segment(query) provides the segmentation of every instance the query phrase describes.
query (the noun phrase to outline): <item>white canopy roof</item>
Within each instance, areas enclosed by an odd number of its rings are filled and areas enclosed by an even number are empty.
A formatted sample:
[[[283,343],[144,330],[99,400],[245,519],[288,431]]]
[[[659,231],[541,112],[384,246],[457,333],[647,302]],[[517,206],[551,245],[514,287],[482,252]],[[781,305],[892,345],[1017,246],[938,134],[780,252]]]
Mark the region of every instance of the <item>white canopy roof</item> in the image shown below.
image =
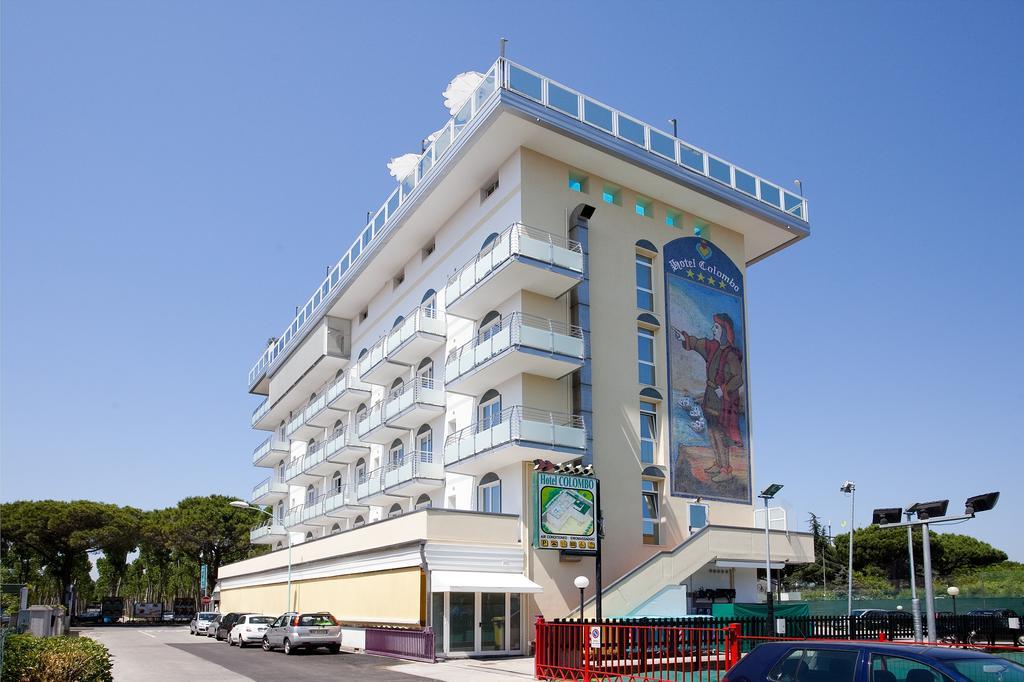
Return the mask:
[[[519,593],[539,593],[543,591],[542,587],[519,573],[482,572],[464,571],[431,571],[431,592],[496,592]]]

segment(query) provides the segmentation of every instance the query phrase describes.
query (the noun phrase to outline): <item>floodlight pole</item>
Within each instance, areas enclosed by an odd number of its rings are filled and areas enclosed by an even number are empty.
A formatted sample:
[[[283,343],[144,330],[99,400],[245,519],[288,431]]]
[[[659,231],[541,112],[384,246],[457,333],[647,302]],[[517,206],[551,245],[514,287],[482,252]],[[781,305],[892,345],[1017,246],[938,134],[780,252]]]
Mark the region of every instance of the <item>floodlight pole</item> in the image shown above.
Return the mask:
[[[912,531],[912,526],[907,525],[911,591],[912,595],[912,613],[914,621],[914,631],[915,641],[919,642],[922,641],[922,633],[920,603],[917,594]],[[907,521],[910,522],[911,518],[911,514],[906,512]]]

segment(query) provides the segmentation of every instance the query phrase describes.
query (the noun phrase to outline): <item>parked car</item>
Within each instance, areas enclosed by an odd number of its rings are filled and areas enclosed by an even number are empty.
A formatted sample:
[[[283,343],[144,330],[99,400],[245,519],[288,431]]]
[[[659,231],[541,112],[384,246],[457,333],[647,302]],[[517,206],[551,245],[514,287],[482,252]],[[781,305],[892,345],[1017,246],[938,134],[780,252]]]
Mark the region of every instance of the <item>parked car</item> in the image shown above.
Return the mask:
[[[783,641],[763,643],[757,646],[728,672],[720,682],[800,682],[820,680],[830,682],[1024,682],[1024,667],[1002,658],[972,650],[926,646],[828,641]]]
[[[226,640],[232,628],[240,617],[248,614],[236,612],[229,612],[221,617],[217,623],[217,627],[214,632],[214,636],[217,641]]]
[[[853,609],[850,614],[854,617],[862,619],[876,619],[887,620],[889,613],[889,611],[882,609]]]
[[[280,646],[288,656],[301,648],[325,647],[334,654],[340,650],[342,638],[341,626],[331,613],[321,612],[300,613],[289,612],[280,616],[270,624],[262,639],[263,650],[269,651]]]
[[[208,625],[205,634],[208,637],[214,637],[216,633],[219,626],[220,621],[224,614],[216,613],[215,617]]]
[[[238,618],[228,634],[227,639],[229,645],[238,645],[240,649],[249,644],[262,643],[264,634],[276,618],[260,614],[245,614]]]
[[[1010,641],[1020,646],[1024,646],[1024,631],[1021,627],[1020,618],[1015,610],[1009,609],[996,608],[994,609],[973,609],[966,613],[968,625],[971,629],[967,637],[968,641],[972,643],[987,641],[991,643],[999,641]],[[1011,628],[1011,624],[1017,626]]]
[[[191,635],[206,635],[209,628],[219,614],[216,612],[203,611],[195,614],[195,616],[191,621],[189,626]]]

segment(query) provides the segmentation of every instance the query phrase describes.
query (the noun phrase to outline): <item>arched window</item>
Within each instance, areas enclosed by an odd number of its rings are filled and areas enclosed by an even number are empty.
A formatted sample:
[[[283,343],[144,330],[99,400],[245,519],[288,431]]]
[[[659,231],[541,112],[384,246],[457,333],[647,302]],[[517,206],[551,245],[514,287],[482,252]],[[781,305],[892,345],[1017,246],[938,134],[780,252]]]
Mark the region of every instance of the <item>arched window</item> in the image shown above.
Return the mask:
[[[416,373],[417,379],[423,388],[433,388],[434,370],[433,362],[429,357],[422,359],[417,368]]]
[[[341,530],[340,524],[336,523],[334,523],[331,528],[330,531],[330,535],[334,535],[340,532]]]
[[[405,382],[403,378],[399,377],[394,380],[391,386],[390,393],[391,396],[397,395],[401,390]]]
[[[436,317],[436,291],[433,289],[429,289],[424,294],[421,300],[421,305],[427,317],[431,318]]]
[[[344,430],[344,424],[342,420],[338,418],[333,426],[332,434],[332,438],[339,436]]]
[[[355,518],[355,519],[353,523],[353,527],[360,527],[364,525],[365,525],[365,521],[364,516],[360,515]]]
[[[311,532],[307,532],[305,536],[305,540],[308,541],[313,539],[313,533]]]
[[[482,431],[493,427],[501,423],[501,395],[495,389],[490,389],[481,397],[478,409],[478,430]]]
[[[282,459],[279,463],[277,469],[277,482],[285,482],[286,478],[286,465],[285,460]]]
[[[485,239],[481,247],[480,252],[483,253],[487,251],[492,248],[497,241],[499,237],[498,233],[490,233]]]
[[[330,488],[332,495],[338,495],[342,493],[343,489],[343,478],[340,471],[335,471],[332,476],[331,481],[331,486]]]
[[[422,462],[432,462],[433,444],[433,437],[432,430],[429,425],[424,424],[418,430],[416,436],[416,449],[420,456]]]
[[[367,407],[365,403],[361,403],[357,408],[355,414],[355,420],[357,424],[361,422],[366,417]]]
[[[311,506],[315,504],[317,496],[315,487],[311,483],[306,490],[306,505]]]
[[[279,501],[276,508],[275,520],[279,524],[283,523],[284,517],[284,501]]]
[[[399,466],[404,458],[405,453],[404,450],[404,443],[399,439],[395,439],[392,443],[389,449],[388,462],[391,467],[395,467]]]
[[[280,440],[285,440],[286,436],[286,421],[281,421],[278,428],[278,435]]]
[[[499,478],[495,473],[491,472],[483,476],[478,487],[478,511],[489,513],[501,513],[501,483]]]
[[[395,320],[392,327],[393,330],[398,328],[404,321],[405,320],[404,316],[398,316]]]
[[[366,464],[365,459],[361,458],[356,462],[355,469],[355,479],[357,484],[366,482]]]
[[[318,395],[314,392],[310,394],[309,401],[310,403],[316,400],[317,396]]]
[[[417,499],[415,505],[416,510],[431,508],[432,506],[432,502],[428,494],[421,494]]]
[[[403,511],[401,507],[397,502],[390,507],[386,518],[394,518],[398,516],[402,515]]]
[[[307,454],[314,453],[317,448],[317,442],[315,438],[311,438],[307,443]]]
[[[364,347],[357,355],[357,359],[360,360],[365,357],[368,353],[368,349]]]
[[[280,541],[278,541],[275,548],[277,549],[281,549],[282,547],[282,542]]]
[[[345,371],[343,367],[343,369],[338,369],[335,375],[335,379],[341,378]]]

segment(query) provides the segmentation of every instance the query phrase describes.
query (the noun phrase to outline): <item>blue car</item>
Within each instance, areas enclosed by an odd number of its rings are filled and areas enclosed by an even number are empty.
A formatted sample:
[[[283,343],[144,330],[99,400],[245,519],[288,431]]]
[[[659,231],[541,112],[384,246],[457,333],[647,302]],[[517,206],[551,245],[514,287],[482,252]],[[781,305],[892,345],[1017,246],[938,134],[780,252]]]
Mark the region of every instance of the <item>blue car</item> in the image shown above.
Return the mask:
[[[727,673],[721,682],[1024,682],[1024,667],[1005,659],[977,651],[965,649],[876,643],[812,641],[788,641],[784,642],[768,642],[758,645]]]

